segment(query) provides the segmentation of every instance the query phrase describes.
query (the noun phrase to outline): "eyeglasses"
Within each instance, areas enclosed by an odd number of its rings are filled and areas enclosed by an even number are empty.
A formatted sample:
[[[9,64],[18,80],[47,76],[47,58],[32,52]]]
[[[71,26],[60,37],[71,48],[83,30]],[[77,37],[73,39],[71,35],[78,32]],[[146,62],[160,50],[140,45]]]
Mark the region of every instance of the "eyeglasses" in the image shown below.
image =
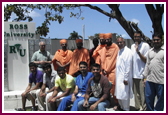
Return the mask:
[[[39,46],[45,47],[45,45],[41,45]]]
[[[134,36],[134,38],[141,38],[141,36]]]

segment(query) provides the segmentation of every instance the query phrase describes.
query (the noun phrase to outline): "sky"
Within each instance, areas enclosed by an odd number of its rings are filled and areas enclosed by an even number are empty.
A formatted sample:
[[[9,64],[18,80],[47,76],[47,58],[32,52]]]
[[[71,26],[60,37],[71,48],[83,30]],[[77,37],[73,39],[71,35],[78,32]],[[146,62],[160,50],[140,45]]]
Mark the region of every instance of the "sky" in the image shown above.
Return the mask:
[[[69,10],[64,10],[62,14],[60,15],[64,16],[64,21],[60,24],[57,22],[51,22],[51,25],[47,26],[49,27],[49,32],[47,36],[44,38],[50,38],[67,39],[73,31],[77,31],[79,35],[83,36],[83,24],[85,27],[85,31],[84,36],[85,34],[85,39],[88,39],[88,36],[94,36],[95,33],[116,33],[126,39],[130,39],[130,37],[127,33],[118,22],[116,19],[111,19],[110,23],[109,21],[109,17],[105,16],[104,14],[100,13],[99,12],[86,7],[82,7],[82,12],[81,17],[84,17],[84,21],[79,18],[73,18],[75,17],[70,18],[70,12],[78,12],[78,9],[73,10],[75,11]],[[137,4],[137,1],[136,4],[120,3],[121,4],[119,8],[126,20],[128,21],[128,20],[133,22],[138,23],[138,26],[147,37],[151,38],[153,29],[152,27],[152,23],[149,16],[147,12],[144,4]],[[41,9],[43,10],[35,10],[29,14],[29,15],[33,17],[33,21],[31,22],[35,22],[36,27],[40,26],[42,22],[43,22],[45,18],[44,13],[45,13],[45,9]],[[91,4],[94,5],[99,6],[99,7],[107,12],[110,12],[111,10],[106,4],[98,3],[96,4]],[[10,21],[16,17],[13,13],[9,21]],[[164,14],[162,24],[164,29]]]

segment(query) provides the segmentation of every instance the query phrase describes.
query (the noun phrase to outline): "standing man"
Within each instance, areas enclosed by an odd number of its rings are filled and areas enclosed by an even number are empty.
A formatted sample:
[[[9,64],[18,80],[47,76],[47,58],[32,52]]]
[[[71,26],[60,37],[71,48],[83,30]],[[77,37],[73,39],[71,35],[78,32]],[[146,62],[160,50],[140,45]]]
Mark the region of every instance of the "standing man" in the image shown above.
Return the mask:
[[[48,103],[48,108],[45,109],[51,111],[52,111],[56,110],[57,109],[50,105],[50,104],[55,103],[59,104],[58,103],[66,96],[70,94],[74,91],[75,87],[75,82],[73,77],[72,76],[65,73],[65,68],[61,67],[58,67],[57,70],[58,76],[56,77],[54,91],[52,95],[48,100],[47,103],[48,101],[47,105]]]
[[[57,72],[53,70],[52,71],[51,64],[47,63],[45,63],[43,68],[44,72],[45,72],[43,76],[43,84],[41,88],[42,89],[37,90],[36,94],[37,98],[38,108],[40,111],[45,111],[46,109],[46,107],[44,103],[45,102],[47,103],[47,101],[52,94],[53,94],[55,83],[55,79],[57,75]],[[49,104],[45,104],[47,105]]]
[[[110,84],[108,78],[104,76],[99,73],[101,72],[100,65],[95,63],[95,64],[92,65],[92,69],[91,70],[94,76],[95,77],[90,78],[88,84],[87,90],[85,94],[85,99],[84,99],[78,103],[78,109],[79,111],[83,111],[87,110],[87,107],[90,106],[90,110],[95,110],[96,106],[98,109],[98,111],[106,111],[106,106],[107,108],[110,104],[109,100],[108,100],[110,97]],[[90,97],[91,92],[93,95],[93,97]]]
[[[67,73],[69,72],[69,68],[71,57],[72,59],[72,53],[73,55],[72,51],[68,50],[67,49],[67,40],[63,39],[61,40],[60,41],[60,42],[62,49],[60,49],[56,52],[54,57],[52,61],[53,63],[54,68],[56,71],[58,67],[64,67],[65,68]]]
[[[148,44],[141,41],[142,35],[140,31],[138,31],[134,33],[134,39],[135,43],[131,46],[131,49],[133,53],[133,89],[135,102],[135,106],[136,110],[145,110],[146,105],[145,102],[144,90],[143,81],[143,77],[142,73],[143,73],[145,67],[146,61],[147,52],[148,52],[150,48]]]
[[[73,76],[73,77],[77,77],[80,73],[79,68],[79,64],[81,61],[85,61],[88,65],[88,69],[89,71],[90,62],[90,58],[88,50],[85,48],[83,48],[83,43],[82,39],[76,39],[77,50],[76,48],[73,52],[73,53],[71,61],[69,70],[69,74]]]
[[[152,36],[153,40],[153,44],[154,48],[152,48],[149,52],[147,56],[147,61],[143,75],[144,76],[145,90],[145,96],[147,108],[147,111],[163,111],[164,107],[164,45],[162,45],[162,35],[160,34],[155,34]],[[155,97],[157,94],[157,101],[155,106],[154,108]],[[146,84],[145,82],[146,80]]]
[[[130,106],[130,98],[133,98],[132,83],[132,52],[126,45],[125,47],[125,42],[123,38],[121,37],[120,36],[117,40],[117,44],[120,50],[119,50],[117,58],[116,67],[116,72],[115,70],[116,74],[115,73],[116,77],[116,80],[115,95],[118,100],[119,105],[122,110],[129,111],[130,109],[129,104]]]
[[[93,41],[94,48],[93,48],[89,51],[90,59],[90,66],[95,63],[95,60],[92,56],[94,51],[97,47],[99,43],[98,39],[96,38],[94,38]]]
[[[104,33],[99,33],[100,45],[98,45],[96,49],[94,51],[92,55],[92,56],[95,61],[96,64],[98,60],[99,61],[98,59],[100,58],[98,58],[99,54],[98,56],[98,51],[102,49],[102,48],[106,46],[106,42],[105,38]]]
[[[115,105],[113,109],[116,110],[118,105],[118,102],[115,96],[114,97],[115,87],[115,74],[116,62],[119,49],[117,45],[116,44],[112,42],[112,37],[111,33],[107,33],[103,36],[105,37],[107,46],[103,47],[102,49],[98,51],[99,56],[98,63],[101,65],[102,73],[105,77],[106,76],[111,83],[112,85],[112,87],[110,91],[113,96],[115,103]]]
[[[26,92],[24,92],[21,94],[22,98],[22,108],[15,109],[18,111],[26,111],[25,104],[26,106],[26,99],[31,100],[33,106],[32,107],[32,111],[35,111],[36,110],[35,105],[36,93],[37,89],[41,88],[43,80],[43,73],[41,71],[37,70],[37,65],[35,63],[31,62],[30,61],[29,66],[31,73],[29,76],[29,82],[28,86],[25,91]],[[34,85],[36,86],[32,87],[32,83],[36,84]]]
[[[76,81],[75,85],[76,83],[75,89],[72,95],[70,95],[64,98],[61,102],[57,110],[58,111],[65,111],[67,107],[68,106],[73,103],[73,105],[71,109],[71,111],[76,111],[78,110],[78,106],[77,106],[79,101],[83,100],[85,95],[86,90],[88,85],[88,82],[91,77],[93,77],[93,74],[90,72],[88,72],[87,65],[87,63],[82,61],[82,63],[81,61],[79,65],[79,69],[81,73],[81,74],[77,76]]]
[[[50,56],[50,53],[49,52],[45,50],[45,42],[41,41],[40,43],[39,41],[39,45],[40,49],[34,53],[31,59],[31,62],[33,62],[38,65],[38,70],[42,71],[43,73],[43,69],[42,69],[44,64],[47,63],[51,64],[52,60]]]

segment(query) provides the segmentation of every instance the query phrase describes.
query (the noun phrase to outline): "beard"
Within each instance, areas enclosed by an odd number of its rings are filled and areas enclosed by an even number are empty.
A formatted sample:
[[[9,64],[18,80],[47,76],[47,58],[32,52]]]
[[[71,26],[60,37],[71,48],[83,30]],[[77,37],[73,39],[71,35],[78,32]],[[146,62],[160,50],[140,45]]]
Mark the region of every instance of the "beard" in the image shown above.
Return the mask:
[[[82,46],[77,46],[78,49],[82,49]]]
[[[110,42],[105,43],[108,45],[106,46],[111,46],[112,43]]]

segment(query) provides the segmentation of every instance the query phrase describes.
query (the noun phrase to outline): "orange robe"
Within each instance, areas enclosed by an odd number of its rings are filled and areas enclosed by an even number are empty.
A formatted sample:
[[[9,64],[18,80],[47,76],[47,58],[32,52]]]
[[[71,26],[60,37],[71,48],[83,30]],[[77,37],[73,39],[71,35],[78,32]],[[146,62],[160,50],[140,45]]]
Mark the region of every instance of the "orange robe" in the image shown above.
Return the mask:
[[[69,74],[73,76],[79,69],[79,64],[82,60],[83,61],[87,62],[88,66],[88,69],[89,71],[90,61],[89,51],[85,48],[81,48],[83,49],[78,50],[80,49],[75,49],[73,52],[72,58],[71,61],[69,70]]]
[[[61,49],[59,49],[55,54],[55,55],[52,61],[53,63],[54,69],[57,70],[58,66],[56,63],[56,61],[60,62],[61,65],[64,65],[71,61],[72,56],[73,52],[69,50],[66,50],[65,52]],[[66,70],[68,74],[69,71],[69,66],[70,65],[66,66]]]
[[[97,47],[94,51],[92,56],[94,59],[96,64],[97,62],[98,64],[97,60],[98,62],[98,58],[97,58],[99,54],[98,55],[98,51],[102,49],[102,48],[106,46],[106,44],[104,45],[99,44],[101,45],[97,46]]]
[[[108,77],[108,80],[112,83],[112,87],[110,91],[113,96],[114,96],[115,88],[115,70],[117,58],[118,53],[119,49],[117,45],[114,43],[113,42],[111,46],[107,46],[98,51],[98,61],[99,59],[98,64],[102,65],[100,66],[102,67],[100,68],[105,70],[107,74],[106,77]]]

